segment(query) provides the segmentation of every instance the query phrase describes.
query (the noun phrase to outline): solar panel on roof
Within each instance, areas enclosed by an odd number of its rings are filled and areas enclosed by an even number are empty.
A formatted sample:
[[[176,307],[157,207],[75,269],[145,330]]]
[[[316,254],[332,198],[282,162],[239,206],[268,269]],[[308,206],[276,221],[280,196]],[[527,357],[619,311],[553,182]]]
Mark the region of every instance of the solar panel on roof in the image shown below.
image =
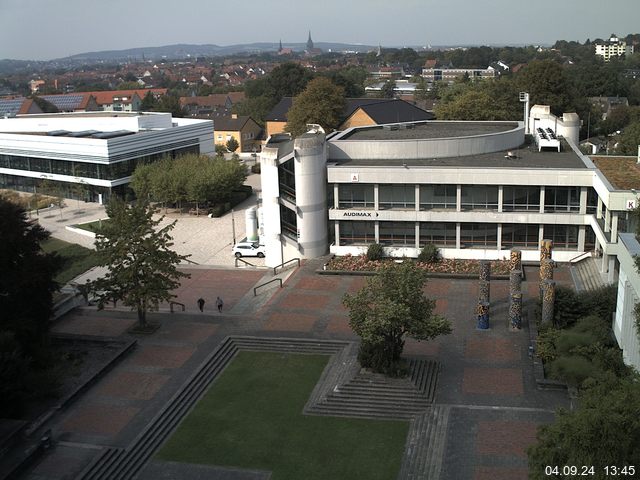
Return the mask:
[[[23,98],[18,98],[14,99],[0,100],[0,115],[13,114],[17,113],[20,109],[25,99]]]
[[[79,95],[61,96],[54,96],[42,96],[41,98],[54,105],[59,109],[63,110],[74,109],[79,107],[82,102],[83,97]]]

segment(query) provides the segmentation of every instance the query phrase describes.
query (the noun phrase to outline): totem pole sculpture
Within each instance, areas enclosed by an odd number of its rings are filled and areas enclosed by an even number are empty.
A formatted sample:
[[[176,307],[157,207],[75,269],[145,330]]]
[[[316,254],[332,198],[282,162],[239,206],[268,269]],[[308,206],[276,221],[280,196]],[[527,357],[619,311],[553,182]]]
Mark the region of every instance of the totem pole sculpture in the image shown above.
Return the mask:
[[[480,261],[479,288],[479,293],[476,313],[477,317],[477,329],[484,330],[489,329],[489,317],[490,295],[490,280],[491,264],[487,261]]]

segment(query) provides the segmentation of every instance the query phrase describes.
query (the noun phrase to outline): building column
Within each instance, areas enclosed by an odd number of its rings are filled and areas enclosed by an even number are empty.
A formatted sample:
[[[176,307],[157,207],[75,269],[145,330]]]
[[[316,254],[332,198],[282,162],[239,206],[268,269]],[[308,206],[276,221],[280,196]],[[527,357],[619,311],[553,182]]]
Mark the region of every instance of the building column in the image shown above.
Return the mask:
[[[420,249],[420,222],[415,221],[415,247],[416,249]]]
[[[582,225],[580,227],[579,225],[578,236],[578,251],[584,252],[585,250],[586,229],[586,226]]]
[[[497,224],[497,249],[498,251],[502,250],[502,244],[501,240],[502,232],[502,224]]]
[[[587,214],[586,213],[587,205],[587,187],[581,187],[580,194],[580,206],[579,213],[583,215]]]
[[[458,251],[461,247],[461,226],[460,222],[457,222],[456,225],[456,249],[458,249]]]
[[[375,221],[374,226],[375,243],[380,243],[379,228],[379,221]]]
[[[416,212],[420,211],[420,186],[421,185],[417,184],[415,186],[415,210]]]
[[[498,188],[498,211],[499,213],[503,212],[503,185],[499,185]]]
[[[609,255],[608,264],[608,282],[610,283],[614,283],[615,281],[615,268],[616,256],[614,255]]]
[[[611,213],[609,209],[607,209],[605,213],[604,224],[604,229],[605,233],[611,231]]]
[[[540,189],[540,206],[539,213],[544,213],[545,203],[545,186],[541,186]],[[542,240],[542,236],[541,235],[540,240]]]
[[[602,210],[603,204],[602,200],[600,196],[598,196],[597,203],[597,207],[596,218],[599,219],[602,217]]]
[[[336,182],[333,187],[334,195],[334,209],[339,209],[339,186]]]
[[[540,244],[541,246],[543,239],[544,241],[544,226],[545,225],[541,224],[539,226],[539,236],[538,245],[538,249],[540,249]]]
[[[619,212],[611,212],[611,243],[616,243],[617,241],[618,220]]]
[[[374,210],[379,210],[379,184],[374,184]],[[376,224],[377,226],[377,221]]]
[[[462,185],[457,183],[456,188],[456,196],[457,194],[456,201],[456,211],[459,212],[461,211],[461,205],[462,189]]]
[[[608,262],[609,256],[609,255],[603,253],[601,260],[601,264],[600,271],[602,273],[606,273],[608,272],[609,260]]]
[[[335,244],[336,246],[340,246],[340,232],[339,221],[335,220],[337,221],[334,221],[334,226]]]

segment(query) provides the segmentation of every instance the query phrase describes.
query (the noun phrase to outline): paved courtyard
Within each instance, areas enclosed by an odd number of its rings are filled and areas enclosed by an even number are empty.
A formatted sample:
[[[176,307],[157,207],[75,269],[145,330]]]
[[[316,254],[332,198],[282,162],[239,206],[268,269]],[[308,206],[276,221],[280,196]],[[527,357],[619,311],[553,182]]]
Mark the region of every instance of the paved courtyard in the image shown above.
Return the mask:
[[[152,335],[135,337],[139,345],[69,408],[53,418],[51,423],[57,446],[26,474],[30,480],[73,478],[105,446],[126,447],[224,338],[231,334],[351,340],[358,340],[349,327],[347,312],[340,301],[344,293],[357,291],[366,281],[366,277],[321,275],[314,272],[323,262],[310,260],[290,275],[282,289],[271,290],[268,301],[256,305],[253,313],[237,314],[238,305],[253,297],[253,287],[269,278],[272,273],[262,270],[192,268],[191,276],[176,293],[186,307],[186,312],[153,314],[151,318],[160,322],[161,328]],[[567,405],[566,393],[537,390],[533,375],[532,362],[528,355],[529,338],[527,329],[512,333],[507,326],[507,281],[493,281],[491,331],[475,330],[474,308],[477,295],[477,280],[430,279],[424,292],[436,301],[436,310],[450,319],[454,326],[453,334],[428,342],[406,341],[405,354],[440,361],[441,369],[435,403],[449,407],[451,412],[444,443],[442,479],[527,479],[526,447],[534,442],[537,425],[552,421],[554,408]],[[57,322],[52,330],[61,333],[130,338],[127,329],[136,322],[133,314],[122,309],[97,312],[91,306],[74,311]],[[537,295],[537,268],[526,267],[525,302]],[[555,276],[559,283],[571,283],[568,270],[560,267]],[[226,301],[222,314],[215,309],[214,299],[219,295]],[[205,312],[198,312],[196,301],[201,296],[206,299]]]

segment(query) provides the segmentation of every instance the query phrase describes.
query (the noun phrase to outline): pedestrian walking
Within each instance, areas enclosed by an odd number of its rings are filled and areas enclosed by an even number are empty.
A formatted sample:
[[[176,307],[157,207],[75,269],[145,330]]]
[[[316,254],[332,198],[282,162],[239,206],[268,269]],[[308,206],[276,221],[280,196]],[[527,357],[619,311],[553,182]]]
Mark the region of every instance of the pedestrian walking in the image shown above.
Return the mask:
[[[222,312],[223,302],[223,300],[218,296],[216,300],[216,304],[219,312]]]
[[[205,300],[203,298],[199,298],[197,301],[198,306],[200,311],[203,312],[203,309],[205,304]]]

